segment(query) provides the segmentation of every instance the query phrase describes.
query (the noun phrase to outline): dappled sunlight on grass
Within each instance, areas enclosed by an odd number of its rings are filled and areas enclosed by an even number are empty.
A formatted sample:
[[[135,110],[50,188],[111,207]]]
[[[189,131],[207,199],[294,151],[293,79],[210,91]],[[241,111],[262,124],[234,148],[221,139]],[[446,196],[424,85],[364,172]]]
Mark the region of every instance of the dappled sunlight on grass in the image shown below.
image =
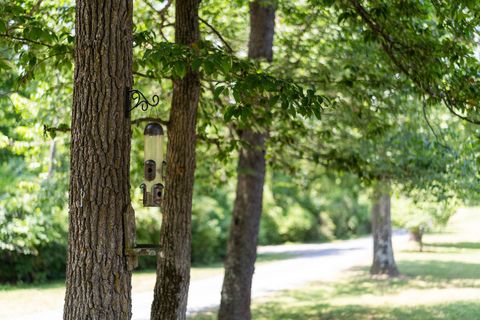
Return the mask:
[[[480,210],[462,210],[459,215],[455,216],[445,233],[425,235],[424,253],[411,248],[416,246],[411,244],[401,248],[396,248],[396,261],[403,276],[391,279],[369,276],[369,266],[359,266],[351,269],[340,278],[327,282],[315,282],[299,289],[282,292],[256,300],[253,307],[253,319],[260,320],[272,319],[293,320],[308,320],[312,319],[323,320],[371,320],[375,319],[390,320],[396,319],[407,320],[427,320],[431,319],[460,320],[480,319],[480,232]],[[214,310],[192,318],[196,320],[212,320],[217,318]]]
[[[480,303],[470,302],[469,303],[463,302],[404,308],[405,307],[369,307],[358,304],[354,304],[343,306],[337,306],[319,302],[318,304],[308,306],[295,304],[287,305],[277,303],[266,306],[259,307],[254,314],[254,319],[262,320],[267,319],[302,320],[307,319],[330,320],[344,319],[367,320],[380,319],[384,320],[403,319],[415,320],[438,319],[452,320],[457,319],[474,319],[480,308]]]
[[[450,280],[469,279],[474,281],[480,278],[480,264],[472,263],[467,263],[455,261],[427,260],[425,261],[401,261],[398,265],[404,275],[418,278],[429,281],[450,282]]]
[[[424,245],[428,247],[441,248],[446,248],[465,249],[480,249],[480,243],[474,242],[460,242],[456,243],[427,243]]]

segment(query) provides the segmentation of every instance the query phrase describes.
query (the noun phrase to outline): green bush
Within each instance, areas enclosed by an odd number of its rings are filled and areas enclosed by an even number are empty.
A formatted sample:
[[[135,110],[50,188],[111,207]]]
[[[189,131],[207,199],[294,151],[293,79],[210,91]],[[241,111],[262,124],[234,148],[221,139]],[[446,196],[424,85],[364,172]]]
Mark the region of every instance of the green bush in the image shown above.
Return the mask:
[[[455,212],[457,208],[458,202],[455,198],[440,200],[426,192],[418,192],[412,193],[410,198],[403,197],[399,195],[392,197],[392,221],[395,226],[408,229],[410,232],[414,233],[421,229],[424,231],[431,231],[443,228],[448,222],[450,218]]]
[[[66,263],[66,243],[52,243],[54,242],[36,248],[36,253],[26,254],[13,251],[4,250],[0,250],[0,283],[35,282],[43,282],[49,280],[59,279],[65,277]]]
[[[64,277],[65,273],[67,236],[67,215],[64,208],[66,204],[66,192],[58,192],[58,189],[62,190],[65,186],[63,181],[52,179],[44,181],[40,184],[27,180],[17,182],[13,193],[6,193],[0,203],[0,282],[40,282]]]
[[[287,209],[283,220],[279,227],[279,232],[283,242],[306,242],[318,240],[317,222],[311,212],[310,212],[296,203]]]
[[[261,245],[274,244],[280,244],[283,242],[282,238],[280,234],[280,229],[281,221],[283,217],[283,211],[281,207],[275,206],[269,206],[268,204],[264,204],[264,208],[261,219],[259,234],[259,242]],[[265,197],[268,195],[266,194],[263,196]]]
[[[331,240],[337,238],[345,238],[368,233],[371,228],[369,202],[358,181],[354,176],[348,175],[337,177],[323,175],[301,181],[302,185],[291,177],[279,174],[274,174],[268,178],[264,193],[264,206],[259,239],[261,244],[277,244],[287,242],[307,242]]]
[[[205,196],[195,197],[192,216],[192,263],[198,263],[203,264],[218,261],[225,256],[227,243],[229,220],[229,212],[218,203],[215,199]]]

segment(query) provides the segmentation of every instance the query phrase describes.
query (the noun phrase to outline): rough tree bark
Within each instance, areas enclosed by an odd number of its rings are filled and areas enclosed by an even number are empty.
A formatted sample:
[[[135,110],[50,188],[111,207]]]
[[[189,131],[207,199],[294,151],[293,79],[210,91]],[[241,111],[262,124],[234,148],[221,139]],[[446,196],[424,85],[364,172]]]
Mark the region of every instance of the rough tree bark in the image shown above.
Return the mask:
[[[190,276],[191,252],[191,215],[195,162],[196,133],[195,132],[197,109],[200,91],[199,75],[189,70],[184,78],[175,80],[172,99],[172,103],[168,128],[167,169],[163,218],[160,239],[161,251],[158,257],[157,276],[151,313],[151,320],[185,319]],[[191,46],[199,41],[200,36],[198,22],[198,0],[176,0],[175,5],[175,38],[177,43]]]
[[[265,175],[265,132],[256,132],[249,129],[243,129],[240,133],[240,138],[249,144],[248,148],[241,149],[237,169],[237,189],[229,235],[227,256],[225,262],[225,272],[218,318],[222,320],[246,320],[251,319],[250,303],[251,299],[251,287],[254,268],[260,219],[262,211],[263,190]],[[273,1],[261,0],[250,2],[250,25],[249,58],[272,60],[272,50],[275,20],[275,8]]]
[[[78,0],[76,4],[76,26],[75,66],[71,142],[71,172],[70,183],[68,256],[64,318],[73,320],[90,319],[129,319],[131,315],[131,275],[124,250],[123,216],[130,207],[129,180],[130,150],[130,120],[125,115],[126,88],[132,85],[132,1],[116,1]]]
[[[372,231],[374,243],[373,262],[370,271],[371,275],[387,275],[390,277],[395,277],[400,275],[395,262],[392,241],[390,194],[390,187],[388,182],[383,181],[376,184],[373,195],[372,222]]]

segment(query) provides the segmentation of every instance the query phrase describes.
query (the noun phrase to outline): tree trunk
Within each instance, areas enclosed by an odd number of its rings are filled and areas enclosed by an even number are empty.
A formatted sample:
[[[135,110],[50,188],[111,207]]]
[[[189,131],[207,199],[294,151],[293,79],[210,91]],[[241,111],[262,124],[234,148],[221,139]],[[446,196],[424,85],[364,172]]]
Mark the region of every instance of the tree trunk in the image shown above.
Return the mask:
[[[151,313],[151,320],[185,319],[190,276],[191,252],[191,216],[195,163],[196,129],[196,119],[200,90],[199,74],[189,70],[184,78],[175,80],[172,99],[172,104],[168,128],[167,171],[163,218],[160,239],[161,251],[158,257],[157,276]],[[198,0],[176,0],[175,38],[177,43],[181,44],[192,45],[198,42],[200,37],[198,22]]]
[[[390,194],[390,189],[388,183],[382,183],[378,182],[375,188],[373,196],[372,221],[372,231],[374,243],[373,262],[370,271],[371,275],[387,275],[390,277],[395,277],[400,275],[395,262],[392,241]]]
[[[422,225],[418,225],[420,226],[417,226],[410,228],[409,233],[410,231],[410,240],[412,240],[419,244],[419,252],[423,252],[423,242],[424,226]]]
[[[225,273],[221,297],[221,301],[218,318],[222,320],[246,320],[251,319],[250,303],[251,299],[251,288],[255,262],[260,219],[262,211],[262,204],[265,173],[265,132],[255,132],[250,129],[244,129],[240,134],[240,138],[250,146],[240,150],[237,172],[238,176],[236,196],[230,229],[227,256],[225,262]],[[272,61],[272,48],[274,32],[275,8],[271,1],[264,1],[258,0],[250,3],[250,26],[249,57],[257,59],[263,58]]]
[[[49,162],[48,172],[46,180],[50,180],[53,177],[55,169],[55,165],[56,147],[56,143],[55,138],[53,138],[50,143],[50,147]]]
[[[129,118],[125,116],[126,88],[132,85],[132,1],[116,1],[104,2],[92,0],[78,0],[76,6],[76,27],[75,67],[71,143],[71,175],[70,180],[68,257],[64,319],[129,319],[131,315],[131,272],[128,267],[124,247],[123,216],[130,206],[130,187],[129,176],[131,131]]]

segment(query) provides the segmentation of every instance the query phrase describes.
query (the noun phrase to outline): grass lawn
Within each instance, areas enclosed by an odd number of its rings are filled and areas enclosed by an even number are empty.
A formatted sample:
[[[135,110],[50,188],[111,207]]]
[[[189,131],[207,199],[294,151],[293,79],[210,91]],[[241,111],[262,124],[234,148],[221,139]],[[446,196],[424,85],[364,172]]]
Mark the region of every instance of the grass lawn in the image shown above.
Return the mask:
[[[293,320],[306,320],[310,319],[327,320],[344,319],[348,320],[399,319],[417,320],[440,319],[452,320],[456,319],[469,320],[480,319],[480,209],[462,209],[452,220],[448,228],[444,233],[425,236],[424,252],[418,252],[415,246],[410,245],[403,248],[397,248],[396,258],[402,277],[390,280],[370,277],[368,273],[368,266],[355,267],[338,279],[334,279],[330,282],[314,283],[299,289],[281,292],[255,301],[253,307],[253,318],[260,320],[270,319]],[[207,320],[215,319],[215,311],[191,317],[196,320]]]

